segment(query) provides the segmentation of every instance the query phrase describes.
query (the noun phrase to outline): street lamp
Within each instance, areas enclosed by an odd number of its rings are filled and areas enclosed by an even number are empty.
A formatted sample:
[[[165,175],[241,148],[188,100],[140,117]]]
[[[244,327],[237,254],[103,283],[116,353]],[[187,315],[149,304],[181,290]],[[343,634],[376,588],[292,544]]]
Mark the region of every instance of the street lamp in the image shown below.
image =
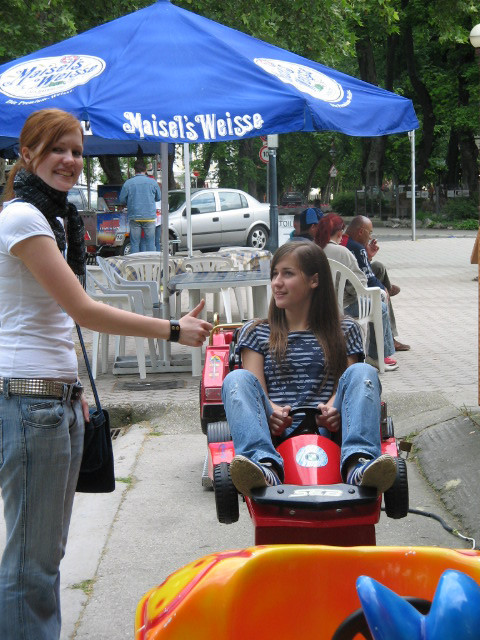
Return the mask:
[[[478,183],[478,192],[479,202],[478,206],[479,214],[479,229],[477,233],[477,246],[479,247],[477,255],[479,282],[479,307],[478,316],[479,328],[478,339],[479,343],[478,354],[478,402],[480,406],[480,258],[480,203],[480,172],[479,170]],[[469,36],[471,44],[475,49],[475,53],[476,55],[480,74],[480,24],[476,24],[471,31]],[[479,110],[479,117],[480,115],[480,108]]]

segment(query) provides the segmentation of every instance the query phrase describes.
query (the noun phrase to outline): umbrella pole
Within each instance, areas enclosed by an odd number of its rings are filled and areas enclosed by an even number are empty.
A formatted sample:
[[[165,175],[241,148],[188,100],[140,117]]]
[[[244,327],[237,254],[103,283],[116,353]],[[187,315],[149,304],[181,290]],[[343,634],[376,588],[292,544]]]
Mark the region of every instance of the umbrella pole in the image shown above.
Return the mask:
[[[411,206],[411,214],[412,236],[412,241],[415,241],[416,237],[416,197],[415,184],[416,180],[415,167],[415,130],[408,132],[411,145],[411,181],[412,185],[411,190],[412,199]]]
[[[168,290],[168,286],[169,280],[168,276],[169,272],[169,248],[168,215],[169,211],[168,206],[168,143],[161,142],[161,177],[162,181],[161,200],[162,221],[161,228],[162,261],[163,265],[162,276],[162,315],[164,319],[170,320],[170,310]],[[170,364],[171,350],[171,344],[167,341],[165,344],[165,364]]]
[[[184,182],[185,186],[186,214],[187,220],[187,243],[188,257],[192,257],[193,251],[192,231],[191,210],[191,187],[190,164],[190,159],[189,144],[184,142],[184,158],[185,178]]]
[[[86,168],[87,190],[87,204],[89,211],[91,208],[91,160],[90,156],[87,156],[86,161]]]

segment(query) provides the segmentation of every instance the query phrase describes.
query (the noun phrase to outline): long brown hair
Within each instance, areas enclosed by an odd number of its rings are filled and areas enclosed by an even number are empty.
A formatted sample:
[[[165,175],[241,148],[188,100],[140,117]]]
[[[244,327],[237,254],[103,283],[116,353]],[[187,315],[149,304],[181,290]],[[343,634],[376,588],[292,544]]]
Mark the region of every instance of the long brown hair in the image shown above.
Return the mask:
[[[15,196],[13,186],[15,176],[20,168],[24,168],[33,173],[38,165],[48,154],[59,139],[75,130],[79,130],[83,139],[83,132],[79,120],[71,114],[59,109],[44,109],[32,113],[25,122],[20,135],[19,142],[20,153],[24,147],[35,151],[34,162],[27,163],[21,155],[10,171],[3,195],[4,200],[10,200]]]
[[[308,327],[315,335],[324,352],[327,376],[333,376],[335,385],[347,366],[346,344],[345,339],[341,326],[340,316],[328,260],[322,249],[313,242],[309,241],[304,242],[296,241],[284,244],[274,254],[271,265],[271,274],[281,260],[288,255],[293,255],[296,259],[301,272],[308,278],[318,274],[318,286],[313,288],[308,316]],[[288,336],[288,326],[284,309],[278,309],[272,296],[269,307],[268,320],[270,327],[269,349],[277,363],[282,364],[286,352]]]

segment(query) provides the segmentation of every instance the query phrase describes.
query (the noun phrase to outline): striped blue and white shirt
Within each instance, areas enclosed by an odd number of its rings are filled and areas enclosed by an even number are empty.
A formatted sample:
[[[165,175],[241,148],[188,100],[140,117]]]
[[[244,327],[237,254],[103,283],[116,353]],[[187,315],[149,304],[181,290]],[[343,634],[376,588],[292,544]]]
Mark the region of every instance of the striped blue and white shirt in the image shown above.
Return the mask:
[[[322,387],[325,376],[325,358],[323,350],[313,333],[309,331],[295,331],[289,332],[285,359],[282,364],[278,365],[269,350],[269,344],[270,328],[268,324],[260,324],[255,327],[251,328],[253,321],[246,324],[240,334],[237,347],[237,353],[246,348],[261,354],[264,358],[264,371],[268,395],[271,401],[282,406],[287,404],[293,407],[302,406],[315,406],[319,403],[326,403],[333,394],[334,386],[334,381],[331,376]],[[364,357],[362,336],[360,326],[352,319],[347,317],[342,320],[342,327],[346,342],[347,356],[358,355],[361,361]]]

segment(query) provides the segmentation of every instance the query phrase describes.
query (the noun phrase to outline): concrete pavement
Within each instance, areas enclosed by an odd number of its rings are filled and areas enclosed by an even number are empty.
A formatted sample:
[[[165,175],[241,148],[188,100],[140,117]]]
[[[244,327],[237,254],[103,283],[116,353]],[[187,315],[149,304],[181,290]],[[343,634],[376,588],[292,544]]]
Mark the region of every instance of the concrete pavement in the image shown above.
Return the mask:
[[[206,441],[200,432],[198,413],[198,380],[187,373],[149,374],[146,385],[136,376],[98,375],[97,383],[100,397],[120,432],[115,441],[117,491],[105,496],[77,495],[67,553],[62,566],[63,640],[133,638],[134,607],[142,594],[186,562],[216,550],[243,547],[252,543],[250,522],[243,508],[238,524],[230,526],[217,524],[212,496],[198,487]],[[388,266],[391,280],[402,289],[393,300],[400,340],[411,345],[411,351],[398,353],[399,369],[382,375],[383,396],[394,419],[396,435],[413,441],[414,449],[408,460],[412,505],[437,513],[464,532],[480,540],[480,509],[478,500],[480,445],[477,360],[478,283],[473,280],[478,268],[468,263],[475,236],[473,232],[417,232],[417,241],[409,240],[411,230],[374,228],[381,248],[377,257]],[[382,518],[378,544],[436,544],[459,549],[467,545],[442,530],[414,520],[411,528],[394,529],[397,522]]]

